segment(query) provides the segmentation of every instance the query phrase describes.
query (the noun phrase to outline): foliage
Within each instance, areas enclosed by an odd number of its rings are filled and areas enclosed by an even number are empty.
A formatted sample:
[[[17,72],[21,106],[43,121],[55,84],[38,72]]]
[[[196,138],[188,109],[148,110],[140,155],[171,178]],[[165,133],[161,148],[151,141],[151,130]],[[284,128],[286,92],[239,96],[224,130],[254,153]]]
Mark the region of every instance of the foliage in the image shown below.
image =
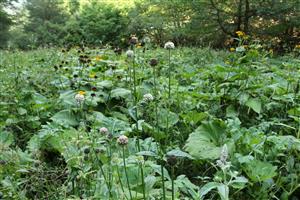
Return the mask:
[[[79,199],[175,199],[282,199],[297,198],[299,194],[299,152],[300,148],[299,115],[299,59],[290,55],[282,57],[273,57],[272,53],[263,49],[259,43],[240,37],[234,39],[239,42],[239,47],[230,52],[194,48],[156,49],[142,47],[138,44],[131,46],[135,57],[127,57],[125,53],[118,54],[107,48],[89,48],[77,47],[65,49],[40,49],[32,51],[0,51],[1,78],[0,115],[0,189],[5,199]],[[148,63],[153,57],[159,61],[155,66]]]

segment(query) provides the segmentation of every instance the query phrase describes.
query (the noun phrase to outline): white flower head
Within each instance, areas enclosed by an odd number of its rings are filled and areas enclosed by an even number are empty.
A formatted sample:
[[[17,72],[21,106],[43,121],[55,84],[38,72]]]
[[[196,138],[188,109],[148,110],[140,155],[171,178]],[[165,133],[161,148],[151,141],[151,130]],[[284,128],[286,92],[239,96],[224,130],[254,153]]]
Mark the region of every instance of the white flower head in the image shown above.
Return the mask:
[[[101,134],[106,135],[108,134],[108,129],[105,127],[101,127],[100,130],[99,130]]]
[[[153,98],[152,94],[148,93],[144,95],[143,96],[143,101],[148,102],[150,102],[154,100],[154,96]]]
[[[126,53],[127,58],[133,58],[134,56],[134,52],[131,50],[127,50]]]
[[[164,48],[167,49],[174,49],[175,47],[174,43],[170,41],[169,41],[165,43]]]
[[[147,44],[151,42],[151,41],[150,37],[146,36],[145,38],[144,36],[143,42]]]
[[[75,96],[75,100],[76,100],[78,104],[80,104],[85,100],[85,96],[82,94],[76,94]]]
[[[128,137],[124,135],[123,135],[119,136],[119,138],[117,139],[117,143],[120,145],[127,145],[128,143]]]

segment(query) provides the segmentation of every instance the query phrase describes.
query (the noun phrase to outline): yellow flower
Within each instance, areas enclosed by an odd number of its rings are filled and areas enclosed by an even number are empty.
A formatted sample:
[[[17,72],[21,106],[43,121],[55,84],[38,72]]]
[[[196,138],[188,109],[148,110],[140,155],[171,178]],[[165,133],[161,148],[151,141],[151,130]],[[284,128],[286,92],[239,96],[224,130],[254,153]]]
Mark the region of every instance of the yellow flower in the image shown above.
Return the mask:
[[[247,35],[242,31],[236,31],[236,35],[237,33],[238,37],[243,37]]]
[[[141,43],[138,43],[136,46],[136,48],[142,48]]]
[[[236,51],[235,50],[235,48],[231,47],[230,50],[232,52]]]
[[[102,60],[102,56],[98,56],[100,55],[94,57],[95,62],[96,61],[101,61]]]
[[[93,72],[89,74],[90,79],[91,78],[95,78],[96,74],[96,73]]]
[[[86,93],[85,91],[79,91],[78,94],[83,95],[87,94]]]
[[[300,49],[300,44],[296,44],[298,45],[295,45],[295,49]]]

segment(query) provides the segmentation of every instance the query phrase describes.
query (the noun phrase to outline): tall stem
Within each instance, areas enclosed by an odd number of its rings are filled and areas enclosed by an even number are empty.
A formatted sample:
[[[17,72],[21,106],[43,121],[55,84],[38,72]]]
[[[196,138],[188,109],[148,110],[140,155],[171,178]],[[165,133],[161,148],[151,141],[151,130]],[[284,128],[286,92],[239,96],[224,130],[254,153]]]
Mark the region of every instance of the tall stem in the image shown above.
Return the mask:
[[[136,88],[137,84],[136,75],[135,58],[136,57],[135,53],[135,48],[133,47],[134,54],[133,63],[133,87],[134,85],[133,92],[134,99],[135,115],[136,127],[137,139],[137,143],[138,151],[141,151],[139,140],[138,122],[138,117],[137,100],[138,102],[137,94],[137,90]],[[144,174],[143,167],[140,167],[140,171],[142,179],[142,184],[143,198],[146,199],[145,191]]]
[[[157,75],[155,65],[153,68],[154,85],[154,92],[155,108],[155,123],[156,131],[158,132],[159,127],[158,112],[158,97],[157,92],[156,75]],[[162,184],[163,200],[167,199],[166,198],[165,191],[164,174],[163,166],[161,163],[161,176]],[[163,153],[163,151],[162,144],[158,145],[158,143],[156,140],[157,147],[157,149],[159,145],[160,149],[160,152]]]
[[[130,185],[127,171],[125,157],[125,148],[126,147],[122,146],[123,154],[123,162],[125,174],[128,188],[130,197],[131,200],[133,199],[132,196]]]
[[[172,165],[171,171],[172,175],[171,173],[172,178],[171,176],[172,191],[172,200],[176,199],[175,198],[174,193],[174,168]]]

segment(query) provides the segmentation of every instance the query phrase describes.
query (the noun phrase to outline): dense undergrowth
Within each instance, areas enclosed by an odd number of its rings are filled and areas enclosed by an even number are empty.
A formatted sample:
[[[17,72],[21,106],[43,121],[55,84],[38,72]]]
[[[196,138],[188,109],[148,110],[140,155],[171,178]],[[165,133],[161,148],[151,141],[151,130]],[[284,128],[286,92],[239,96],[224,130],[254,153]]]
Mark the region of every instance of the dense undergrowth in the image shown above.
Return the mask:
[[[119,54],[107,49],[74,48],[61,51],[56,49],[43,49],[26,52],[0,52],[0,107],[0,191],[3,199],[199,199],[298,199],[300,192],[300,163],[299,159],[300,143],[299,70],[300,60],[292,56],[273,58],[272,53],[264,51],[257,44],[231,52],[195,48],[153,49],[134,48],[132,52]]]

